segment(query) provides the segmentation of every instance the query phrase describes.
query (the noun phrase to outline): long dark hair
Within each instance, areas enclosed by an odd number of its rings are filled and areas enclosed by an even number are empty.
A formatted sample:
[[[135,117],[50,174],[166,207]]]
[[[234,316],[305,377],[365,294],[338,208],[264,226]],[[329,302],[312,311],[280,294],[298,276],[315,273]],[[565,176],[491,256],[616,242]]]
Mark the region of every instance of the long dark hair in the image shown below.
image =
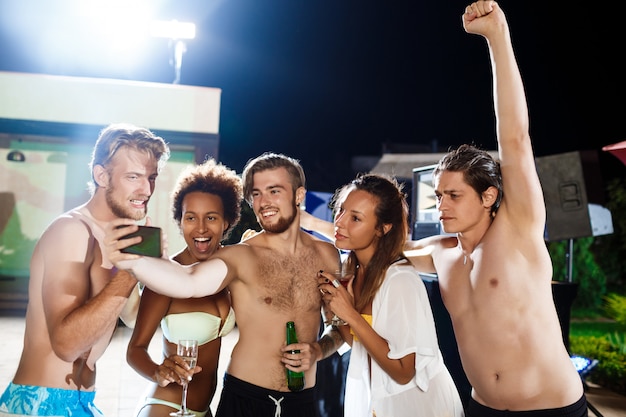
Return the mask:
[[[348,184],[338,190],[332,200],[334,212],[345,199],[348,193],[354,190],[361,190],[367,192],[375,198],[377,204],[375,209],[375,213],[377,221],[376,228],[381,235],[377,242],[376,254],[372,258],[367,265],[362,265],[365,269],[364,283],[355,308],[359,311],[372,302],[373,298],[384,281],[386,272],[389,266],[396,261],[404,258],[403,249],[409,230],[408,221],[409,211],[403,187],[395,178],[385,175],[369,173],[361,175]],[[358,264],[356,256],[352,251],[348,258],[346,267],[350,270],[356,271]],[[383,225],[390,224],[392,228],[384,234]]]

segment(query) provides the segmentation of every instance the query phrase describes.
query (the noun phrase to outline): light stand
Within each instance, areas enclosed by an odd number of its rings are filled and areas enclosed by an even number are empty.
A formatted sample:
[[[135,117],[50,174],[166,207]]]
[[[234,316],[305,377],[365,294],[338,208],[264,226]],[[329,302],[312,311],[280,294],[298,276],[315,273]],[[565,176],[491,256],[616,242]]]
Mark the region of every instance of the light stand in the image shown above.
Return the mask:
[[[171,64],[174,66],[175,76],[172,84],[179,84],[181,79],[182,61],[184,53],[187,51],[185,40],[190,39],[194,39],[196,34],[196,29],[195,24],[173,20],[174,21],[154,21],[151,25],[151,32],[152,36],[170,39],[170,48],[172,48],[173,58]]]
[[[173,64],[175,73],[175,77],[173,83],[174,84],[180,84],[181,75],[182,63],[183,56],[186,51],[186,45],[184,41],[180,40],[175,40],[173,48],[173,57],[174,55]]]
[[[567,264],[567,282],[572,283],[573,281],[573,266],[574,244],[574,239],[570,238],[569,240],[568,238],[568,250],[566,254]]]

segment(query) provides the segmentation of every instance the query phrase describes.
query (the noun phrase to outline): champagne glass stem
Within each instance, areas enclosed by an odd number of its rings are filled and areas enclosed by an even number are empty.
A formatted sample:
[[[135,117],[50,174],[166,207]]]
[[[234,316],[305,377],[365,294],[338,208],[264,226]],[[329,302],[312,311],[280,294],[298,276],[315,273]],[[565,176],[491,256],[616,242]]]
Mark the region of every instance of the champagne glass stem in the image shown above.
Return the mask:
[[[186,404],[188,387],[188,382],[185,382],[183,385],[182,397],[181,408],[182,414],[183,416],[188,415],[188,412]]]
[[[195,367],[198,354],[198,342],[195,340],[179,340],[177,348],[177,355],[181,357],[188,365],[191,370]],[[182,383],[182,395],[181,408],[178,412],[170,413],[171,417],[192,416],[195,415],[187,410],[187,396],[189,380],[185,379]]]

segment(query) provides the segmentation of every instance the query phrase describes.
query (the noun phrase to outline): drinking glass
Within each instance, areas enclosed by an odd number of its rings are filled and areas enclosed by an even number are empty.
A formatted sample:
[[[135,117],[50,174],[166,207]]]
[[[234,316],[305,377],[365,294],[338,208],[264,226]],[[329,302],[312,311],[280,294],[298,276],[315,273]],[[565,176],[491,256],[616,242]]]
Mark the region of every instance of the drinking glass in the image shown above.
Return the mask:
[[[333,272],[334,278],[338,280],[346,289],[350,280],[354,275],[343,268]],[[335,314],[333,312],[333,316],[330,321],[326,322],[326,324],[330,324],[334,326],[340,326],[348,324]]]
[[[197,340],[179,340],[177,347],[177,353],[189,366],[191,370],[196,366],[198,354],[198,344]],[[188,384],[189,381],[185,379],[182,385],[183,389],[182,395],[181,410],[170,413],[170,416],[175,417],[194,417],[195,415],[187,410],[186,404]]]

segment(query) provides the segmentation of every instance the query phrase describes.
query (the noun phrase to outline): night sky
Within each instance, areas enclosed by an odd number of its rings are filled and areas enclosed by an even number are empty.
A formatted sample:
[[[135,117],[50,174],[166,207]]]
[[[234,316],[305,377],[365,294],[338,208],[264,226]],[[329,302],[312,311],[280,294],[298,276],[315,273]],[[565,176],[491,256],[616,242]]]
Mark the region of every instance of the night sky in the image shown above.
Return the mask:
[[[181,84],[222,88],[219,160],[239,172],[247,160],[265,151],[283,152],[302,161],[311,190],[331,191],[353,177],[349,161],[356,155],[380,156],[385,144],[421,145],[419,151],[428,152],[435,142],[440,151],[468,141],[489,149],[495,149],[494,123],[489,62],[484,39],[463,33],[460,17],[467,3],[456,0],[421,1],[275,0],[173,1],[154,1],[162,18],[196,22],[199,36],[188,43],[183,62]],[[509,0],[500,2],[509,19],[515,49],[527,92],[531,118],[531,135],[537,156],[580,150],[598,150],[606,176],[626,175],[625,167],[612,156],[600,151],[601,146],[626,140],[626,79],[623,12],[613,2],[582,4]],[[173,75],[164,41],[146,46],[139,64],[132,67],[110,55],[98,55],[98,48],[84,49],[68,37],[60,48],[65,49],[65,59],[38,59],[38,49],[51,32],[61,30],[53,13],[73,14],[64,8],[72,1],[38,1],[0,0],[0,70],[127,79],[172,83]],[[89,38],[89,27],[74,22],[70,27],[81,31],[80,39]],[[17,3],[30,4],[28,13],[7,7]],[[92,56],[93,67],[78,59]]]

